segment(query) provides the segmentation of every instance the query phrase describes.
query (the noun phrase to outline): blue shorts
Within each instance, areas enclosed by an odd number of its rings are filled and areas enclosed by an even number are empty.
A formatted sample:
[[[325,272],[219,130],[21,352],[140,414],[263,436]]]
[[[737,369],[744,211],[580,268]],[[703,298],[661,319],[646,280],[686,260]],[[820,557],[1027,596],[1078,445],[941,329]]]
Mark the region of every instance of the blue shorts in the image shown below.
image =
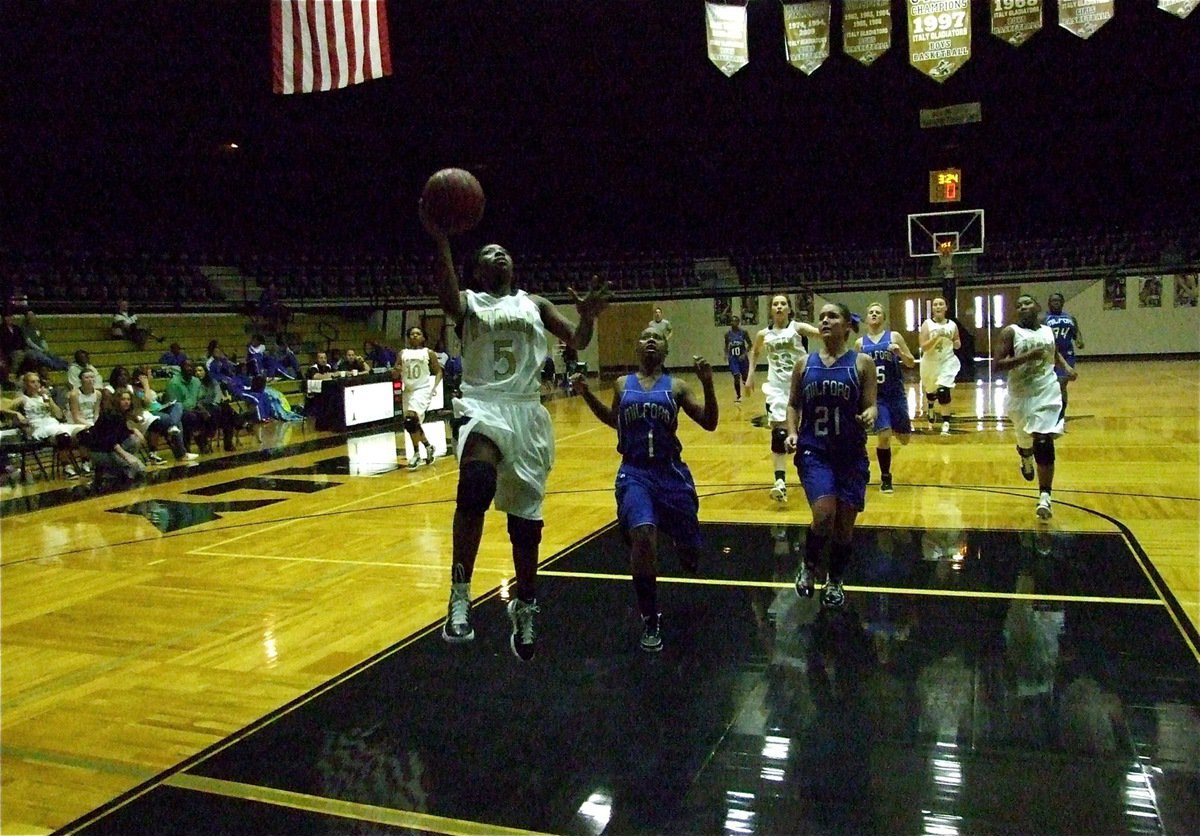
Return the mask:
[[[1069,356],[1064,355],[1064,360],[1073,370],[1076,364],[1076,359],[1074,355]],[[1060,379],[1065,379],[1067,376],[1066,372],[1060,368],[1055,364],[1054,369],[1056,376]]]
[[[890,429],[899,434],[911,434],[912,428],[906,398],[902,395],[895,397],[877,399],[877,416],[874,426],[876,432]]]
[[[668,535],[680,546],[699,547],[702,543],[698,518],[699,501],[693,479],[686,465],[680,462],[650,467],[640,467],[623,462],[617,473],[615,491],[620,527],[627,533],[635,528],[646,525],[654,526]]]
[[[731,374],[742,377],[744,379],[747,375],[749,370],[748,357],[744,356],[740,358],[729,358],[729,365]]]
[[[869,464],[864,450],[861,456],[848,461],[831,462],[822,452],[810,449],[802,449],[796,452],[795,463],[810,506],[822,497],[833,496],[839,501],[859,511],[864,510],[867,484],[869,480]]]

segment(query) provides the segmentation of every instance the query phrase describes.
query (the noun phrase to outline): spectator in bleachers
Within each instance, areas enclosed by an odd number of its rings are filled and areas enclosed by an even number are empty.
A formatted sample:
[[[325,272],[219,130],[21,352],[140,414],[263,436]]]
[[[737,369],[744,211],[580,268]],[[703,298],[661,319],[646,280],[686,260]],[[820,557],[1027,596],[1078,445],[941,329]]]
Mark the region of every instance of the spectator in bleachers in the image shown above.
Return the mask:
[[[129,312],[129,302],[122,298],[117,305],[118,309],[112,320],[111,335],[114,339],[129,339],[138,350],[143,350],[147,341],[152,337],[160,343],[164,341],[163,337],[155,335],[148,329],[139,324],[137,315]]]
[[[366,359],[370,364],[372,368],[391,368],[396,365],[397,354],[395,350],[374,340],[368,340],[365,344],[367,350]]]
[[[27,420],[29,436],[37,440],[55,440],[56,455],[63,464],[63,472],[72,479],[78,475],[72,466],[65,463],[64,458],[73,445],[74,436],[87,427],[81,424],[68,423],[64,412],[54,401],[49,390],[43,383],[38,373],[30,371],[22,375],[22,393],[16,400],[16,408],[22,412]]]
[[[337,371],[344,371],[353,374],[366,373],[370,371],[370,367],[366,361],[357,355],[356,351],[352,348],[346,349],[344,358],[337,364]]]
[[[154,419],[152,430],[165,436],[169,433],[178,435],[182,433],[183,421],[183,407],[167,395],[160,395],[153,387],[151,366],[144,365],[135,368],[132,376],[131,387],[136,403],[141,405]],[[168,445],[172,440],[168,438]]]
[[[133,480],[144,474],[145,468],[137,454],[144,441],[141,436],[129,427],[126,418],[132,404],[132,394],[127,391],[123,391],[102,410],[90,432],[90,455],[95,471],[95,485],[100,486],[110,477],[114,476],[120,480]]]
[[[236,368],[219,346],[218,341],[214,339],[208,343],[205,365],[208,374],[221,382],[228,382],[236,373]]]
[[[293,379],[303,378],[304,374],[301,368],[297,357],[288,344],[285,333],[281,332],[276,334],[274,347],[268,355],[268,364],[274,369],[272,376]]]
[[[214,377],[210,376],[205,368],[201,366],[195,368],[195,378],[200,381],[201,387],[197,407],[207,413],[212,427],[221,431],[224,450],[231,453],[234,448],[234,432],[238,425],[240,415],[235,412],[232,399],[224,385]]]
[[[6,309],[3,314],[3,323],[0,327],[0,351],[4,356],[7,365],[10,371],[16,371],[20,366],[24,358],[26,345],[23,331],[15,322],[15,315],[10,309]]]
[[[260,333],[254,333],[248,343],[246,357],[246,368],[247,374],[252,376],[260,374],[267,375],[267,350],[264,336]]]
[[[189,357],[178,342],[171,343],[168,351],[161,355],[159,362],[162,366],[180,367],[183,363],[188,361]]]
[[[131,387],[127,383],[116,388],[116,393],[107,395],[102,402],[102,410],[108,405],[116,403],[122,405],[126,403],[124,393],[129,391],[128,408],[124,411],[128,426],[135,432],[147,450],[147,457],[153,464],[164,464],[165,460],[155,452],[150,441],[152,432],[163,436],[177,461],[188,461],[197,459],[198,455],[185,450],[182,441],[181,427],[168,425],[165,418],[153,414],[140,403],[133,394]],[[118,367],[126,380],[127,376],[123,368]]]
[[[100,373],[96,367],[90,363],[90,358],[89,353],[85,350],[81,349],[74,352],[74,360],[67,368],[67,372],[66,376],[68,385],[73,388],[78,388],[81,384],[83,372],[89,371],[95,374],[97,381],[101,379]]]
[[[208,412],[200,408],[201,382],[195,375],[195,366],[190,361],[182,364],[179,371],[168,382],[166,391],[169,398],[182,406],[183,440],[185,449],[189,449],[194,436],[201,453],[212,453],[211,440],[214,431],[213,422]]]
[[[40,365],[58,371],[64,371],[68,366],[66,361],[52,353],[45,338],[38,327],[36,315],[32,310],[26,310],[22,330],[24,335],[27,357],[31,357]]]
[[[71,388],[69,395],[69,411],[72,422],[91,427],[99,419],[102,390],[97,387],[98,375],[94,371],[88,370],[81,375],[80,386]]]

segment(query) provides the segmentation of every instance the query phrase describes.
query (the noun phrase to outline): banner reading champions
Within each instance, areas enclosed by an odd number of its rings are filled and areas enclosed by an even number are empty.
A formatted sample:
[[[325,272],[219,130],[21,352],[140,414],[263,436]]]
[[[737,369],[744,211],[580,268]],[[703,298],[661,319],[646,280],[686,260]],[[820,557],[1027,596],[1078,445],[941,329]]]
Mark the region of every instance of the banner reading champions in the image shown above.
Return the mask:
[[[1114,0],[1059,0],[1059,25],[1080,38],[1087,39],[1112,18],[1114,13]]]
[[[1200,4],[1200,0],[1159,0],[1158,5],[1160,9],[1175,15],[1181,18],[1185,18]]]
[[[1035,33],[1041,30],[1043,24],[1042,11],[1042,0],[992,0],[991,9],[991,28],[992,34],[1014,46],[1019,46]]]
[[[908,0],[908,24],[910,64],[936,81],[943,82],[969,60],[971,51],[971,24],[969,0]]]
[[[710,60],[725,76],[730,77],[748,64],[747,15],[745,6],[736,6],[706,2],[706,21],[708,52]]]
[[[865,65],[870,65],[890,48],[892,26],[890,0],[845,0],[843,23],[844,53]]]
[[[795,4],[783,4],[785,35],[785,49],[788,62],[809,76],[829,57],[830,23],[831,8],[829,0],[814,0]]]

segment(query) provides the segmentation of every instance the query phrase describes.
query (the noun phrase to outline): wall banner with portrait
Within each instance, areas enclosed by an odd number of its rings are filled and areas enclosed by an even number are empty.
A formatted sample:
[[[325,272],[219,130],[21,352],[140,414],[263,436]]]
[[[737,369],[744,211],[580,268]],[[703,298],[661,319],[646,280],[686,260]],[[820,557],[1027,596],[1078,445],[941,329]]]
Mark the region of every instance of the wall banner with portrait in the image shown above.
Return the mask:
[[[1161,307],[1163,284],[1161,276],[1149,276],[1140,279],[1139,300],[1139,307],[1144,308],[1157,308]]]
[[[1126,310],[1126,277],[1109,277],[1104,280],[1104,287],[1103,306],[1105,310]]]
[[[759,301],[759,296],[743,296],[741,299],[741,308],[740,319],[743,326],[749,325],[753,326],[758,324]]]
[[[1174,307],[1197,307],[1198,301],[1198,284],[1200,284],[1200,274],[1183,274],[1175,276]]]
[[[733,314],[732,297],[722,296],[718,297],[714,297],[714,326],[730,326],[731,318]]]

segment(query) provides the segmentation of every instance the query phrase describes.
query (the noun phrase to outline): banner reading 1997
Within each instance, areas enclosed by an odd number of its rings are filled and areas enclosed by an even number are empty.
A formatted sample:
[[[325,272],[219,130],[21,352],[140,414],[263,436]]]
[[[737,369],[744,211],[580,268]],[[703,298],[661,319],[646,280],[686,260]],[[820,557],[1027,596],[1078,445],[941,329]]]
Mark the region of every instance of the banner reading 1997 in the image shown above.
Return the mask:
[[[910,64],[936,81],[943,82],[969,60],[971,48],[970,0],[908,0],[908,23]]]
[[[1014,46],[1019,46],[1042,28],[1042,0],[991,0],[991,28],[992,34]]]

